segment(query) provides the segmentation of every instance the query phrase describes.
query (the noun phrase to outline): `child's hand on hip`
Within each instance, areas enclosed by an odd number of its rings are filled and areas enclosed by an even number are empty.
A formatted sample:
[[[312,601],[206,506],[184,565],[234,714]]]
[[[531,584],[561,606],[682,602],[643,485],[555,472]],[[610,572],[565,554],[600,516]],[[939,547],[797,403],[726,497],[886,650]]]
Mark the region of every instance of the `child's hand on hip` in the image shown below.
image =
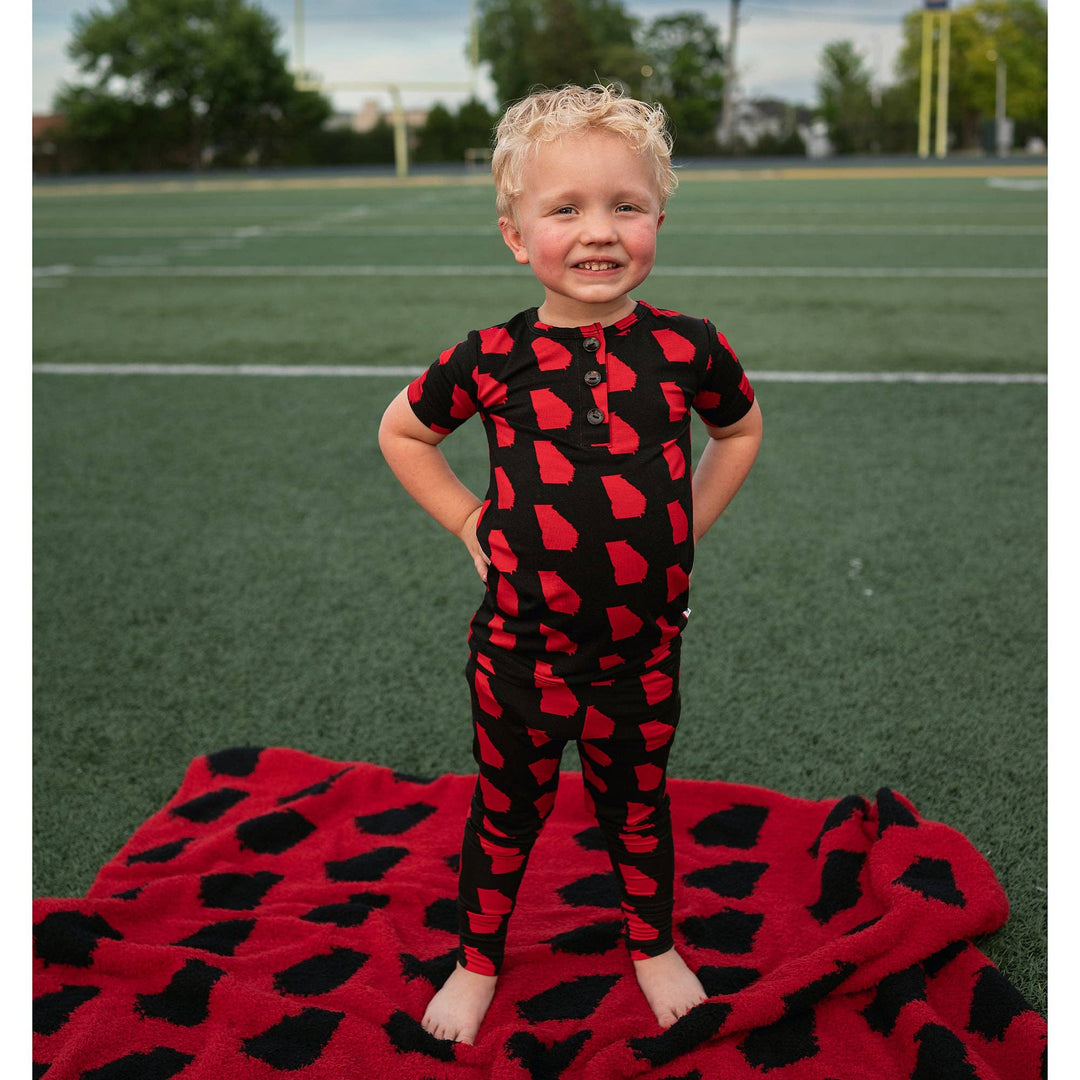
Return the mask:
[[[483,552],[477,537],[477,524],[483,507],[481,504],[466,519],[459,534],[469,553],[479,576],[486,584],[490,558]]]

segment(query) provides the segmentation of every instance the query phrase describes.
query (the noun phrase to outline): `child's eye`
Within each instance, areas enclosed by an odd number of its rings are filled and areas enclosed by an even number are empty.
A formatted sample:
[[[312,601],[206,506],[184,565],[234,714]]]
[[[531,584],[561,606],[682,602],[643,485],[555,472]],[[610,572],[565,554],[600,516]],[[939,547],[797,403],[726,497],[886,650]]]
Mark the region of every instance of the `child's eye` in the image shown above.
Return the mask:
[[[638,208],[632,204],[621,204],[615,208],[617,212],[636,212]]]
[[[568,215],[574,213],[574,208],[570,206],[556,208],[555,213],[558,215]]]

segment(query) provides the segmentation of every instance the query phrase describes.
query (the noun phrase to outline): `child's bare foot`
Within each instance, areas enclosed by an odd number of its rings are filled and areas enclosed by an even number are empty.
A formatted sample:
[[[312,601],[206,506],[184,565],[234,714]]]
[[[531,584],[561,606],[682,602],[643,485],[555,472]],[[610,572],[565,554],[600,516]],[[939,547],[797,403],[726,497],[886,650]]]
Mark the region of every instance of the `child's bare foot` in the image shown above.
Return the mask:
[[[695,1006],[707,1000],[708,996],[698,978],[688,967],[676,950],[672,949],[658,956],[634,961],[635,972],[640,986],[660,1026],[666,1030]]]
[[[437,1038],[473,1045],[481,1023],[493,999],[497,977],[484,975],[469,971],[458,964],[442,987],[430,1001],[422,1021],[422,1027]]]

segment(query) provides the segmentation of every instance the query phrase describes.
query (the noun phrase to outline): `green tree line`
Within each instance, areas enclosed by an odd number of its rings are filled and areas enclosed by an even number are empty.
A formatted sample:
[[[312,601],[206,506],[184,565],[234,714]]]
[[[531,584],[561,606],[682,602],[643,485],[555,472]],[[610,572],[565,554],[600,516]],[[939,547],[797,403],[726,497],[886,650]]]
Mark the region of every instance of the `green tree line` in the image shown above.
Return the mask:
[[[86,81],[62,86],[53,103],[65,126],[48,136],[60,167],[93,171],[219,167],[346,164],[393,161],[393,132],[385,121],[366,134],[327,125],[333,110],[325,94],[299,87],[278,44],[280,27],[254,0],[111,0],[110,8],[75,16],[68,52]],[[782,108],[781,129],[752,144],[718,142],[726,56],[720,32],[701,12],[685,11],[644,20],[628,13],[620,0],[478,0],[479,59],[488,65],[499,103],[494,112],[474,98],[453,111],[437,104],[413,138],[413,157],[420,161],[461,161],[467,149],[488,146],[492,125],[503,107],[538,86],[615,81],[633,95],[663,103],[671,118],[679,157],[755,152],[803,153],[793,105]],[[1008,66],[1009,114],[1017,123],[1017,139],[1046,135],[1046,10],[1038,0],[972,0],[952,11],[950,122],[955,147],[978,147],[987,120],[994,115],[997,56]],[[820,57],[815,114],[825,120],[834,149],[840,153],[915,151],[922,16],[918,9],[904,18],[904,41],[891,85],[875,87],[866,60],[849,40],[829,43]]]
[[[954,149],[972,150],[991,146],[990,130],[996,109],[998,61],[1006,65],[1007,115],[1015,122],[1014,141],[1022,146],[1031,138],[1047,139],[1048,115],[1047,70],[1047,10],[1038,0],[976,0],[953,8],[950,21],[949,76],[949,137]],[[827,123],[832,144],[838,153],[881,152],[913,152],[916,148],[924,13],[916,9],[903,18],[903,43],[895,65],[895,83],[875,89],[865,59],[849,40],[833,42],[823,50],[817,87],[819,113]]]

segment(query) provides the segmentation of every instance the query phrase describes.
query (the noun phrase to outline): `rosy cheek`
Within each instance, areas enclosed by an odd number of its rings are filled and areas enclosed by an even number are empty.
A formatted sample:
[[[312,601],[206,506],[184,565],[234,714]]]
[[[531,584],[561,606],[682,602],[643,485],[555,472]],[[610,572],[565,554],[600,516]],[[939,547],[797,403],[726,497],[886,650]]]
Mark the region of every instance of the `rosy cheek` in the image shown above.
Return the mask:
[[[543,261],[552,261],[560,259],[564,253],[566,245],[560,241],[557,237],[544,237],[536,246],[536,259]]]
[[[656,243],[656,235],[654,231],[645,229],[635,232],[630,241],[634,250],[643,257],[647,257],[655,253]]]

